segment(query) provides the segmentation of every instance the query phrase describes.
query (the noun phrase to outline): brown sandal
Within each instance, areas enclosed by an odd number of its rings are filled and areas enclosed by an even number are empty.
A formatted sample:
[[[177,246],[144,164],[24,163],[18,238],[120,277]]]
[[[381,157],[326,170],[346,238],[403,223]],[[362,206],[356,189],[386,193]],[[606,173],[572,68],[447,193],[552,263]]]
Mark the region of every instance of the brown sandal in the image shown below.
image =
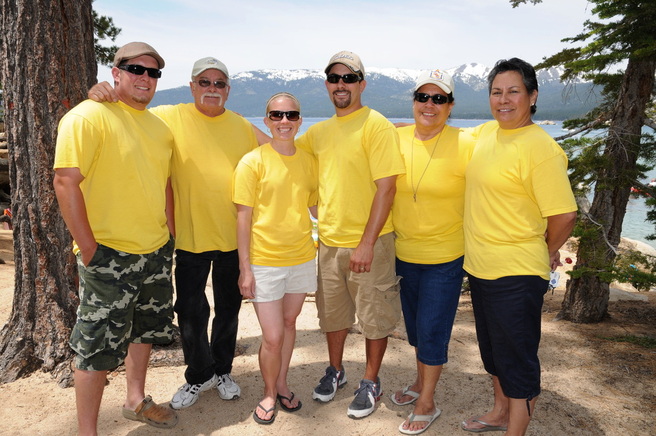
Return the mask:
[[[168,407],[162,406],[154,403],[151,396],[146,396],[142,402],[137,407],[134,411],[127,408],[123,407],[122,412],[123,416],[127,419],[142,422],[155,427],[162,428],[172,428],[178,423],[178,417],[176,412]]]

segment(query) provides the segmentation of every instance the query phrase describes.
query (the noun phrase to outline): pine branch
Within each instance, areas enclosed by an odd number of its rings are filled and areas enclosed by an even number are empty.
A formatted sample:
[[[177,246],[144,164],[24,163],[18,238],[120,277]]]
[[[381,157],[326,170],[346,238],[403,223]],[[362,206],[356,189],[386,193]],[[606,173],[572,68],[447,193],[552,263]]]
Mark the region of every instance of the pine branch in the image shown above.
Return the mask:
[[[587,131],[592,130],[607,122],[608,120],[607,116],[603,116],[594,120],[579,128],[564,135],[553,138],[557,141],[561,141],[570,138],[579,134]]]

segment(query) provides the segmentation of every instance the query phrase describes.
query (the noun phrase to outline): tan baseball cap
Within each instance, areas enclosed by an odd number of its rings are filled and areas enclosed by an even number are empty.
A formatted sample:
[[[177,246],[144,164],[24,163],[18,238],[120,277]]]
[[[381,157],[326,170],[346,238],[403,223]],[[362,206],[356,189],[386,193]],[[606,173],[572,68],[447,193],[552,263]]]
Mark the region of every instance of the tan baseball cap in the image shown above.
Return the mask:
[[[197,60],[194,64],[192,70],[191,78],[192,80],[205,71],[209,69],[216,69],[224,73],[229,82],[229,74],[226,65],[217,59],[212,57],[207,57]]]
[[[325,73],[328,74],[332,66],[336,64],[342,64],[348,67],[353,73],[360,74],[363,79],[366,71],[358,55],[352,52],[348,51],[341,51],[336,54],[332,56],[325,70]]]
[[[417,80],[414,90],[416,91],[422,86],[426,84],[433,84],[439,87],[448,94],[453,94],[455,87],[453,78],[447,73],[443,70],[435,69],[436,70],[425,71],[421,73]]]
[[[117,67],[121,62],[135,58],[144,55],[148,55],[157,60],[159,69],[164,68],[165,62],[156,50],[148,44],[143,42],[131,42],[119,48],[114,57],[114,67]]]

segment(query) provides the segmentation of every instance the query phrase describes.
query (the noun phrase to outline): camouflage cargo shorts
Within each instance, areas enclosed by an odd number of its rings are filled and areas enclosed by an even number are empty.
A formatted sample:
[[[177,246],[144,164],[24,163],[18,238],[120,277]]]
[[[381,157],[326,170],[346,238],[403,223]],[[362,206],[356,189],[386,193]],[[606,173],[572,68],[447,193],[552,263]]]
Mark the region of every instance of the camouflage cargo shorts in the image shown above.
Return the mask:
[[[171,271],[174,242],[172,238],[166,245],[149,254],[129,254],[100,244],[87,268],[83,265],[78,254],[77,258],[80,281],[79,293],[80,303],[77,313],[77,321],[72,331],[69,343],[76,354],[76,367],[83,370],[97,371],[113,369],[121,364],[125,358],[130,343],[163,344],[172,341],[172,323],[173,315]]]

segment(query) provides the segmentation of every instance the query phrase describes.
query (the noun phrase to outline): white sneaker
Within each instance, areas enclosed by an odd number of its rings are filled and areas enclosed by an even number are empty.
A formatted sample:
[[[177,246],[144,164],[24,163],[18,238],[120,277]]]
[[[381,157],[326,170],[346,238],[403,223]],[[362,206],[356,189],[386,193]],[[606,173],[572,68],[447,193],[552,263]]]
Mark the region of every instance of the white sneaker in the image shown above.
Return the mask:
[[[182,386],[179,389],[174,395],[170,402],[170,407],[177,410],[192,406],[198,399],[200,393],[208,390],[216,386],[219,381],[218,375],[213,375],[211,379],[201,384],[192,384],[186,383]]]
[[[220,398],[224,400],[231,400],[239,398],[241,393],[241,389],[234,379],[232,378],[230,374],[224,374],[220,376],[219,375],[218,380],[217,389],[219,393]]]

